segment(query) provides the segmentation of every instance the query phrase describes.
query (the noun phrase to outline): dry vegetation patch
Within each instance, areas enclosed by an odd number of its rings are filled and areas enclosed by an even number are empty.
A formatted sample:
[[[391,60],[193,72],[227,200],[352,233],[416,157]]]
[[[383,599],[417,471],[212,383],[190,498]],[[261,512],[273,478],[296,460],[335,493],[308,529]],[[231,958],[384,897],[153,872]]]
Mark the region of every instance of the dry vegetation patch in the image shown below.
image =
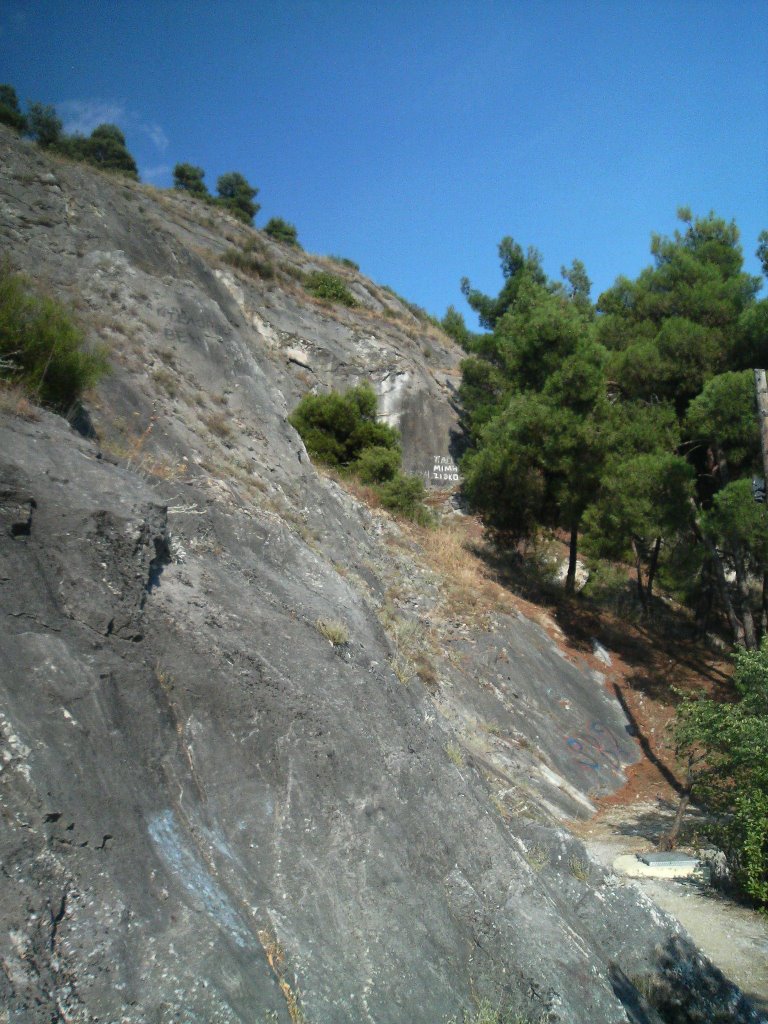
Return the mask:
[[[0,411],[9,413],[20,418],[30,421],[37,421],[40,417],[39,411],[30,392],[22,385],[3,381],[0,385]]]
[[[412,529],[423,549],[428,566],[441,577],[444,587],[448,613],[469,622],[476,621],[492,611],[509,611],[511,606],[511,596],[493,578],[485,563],[478,555],[478,524],[473,520],[461,518],[441,525],[434,529]]]

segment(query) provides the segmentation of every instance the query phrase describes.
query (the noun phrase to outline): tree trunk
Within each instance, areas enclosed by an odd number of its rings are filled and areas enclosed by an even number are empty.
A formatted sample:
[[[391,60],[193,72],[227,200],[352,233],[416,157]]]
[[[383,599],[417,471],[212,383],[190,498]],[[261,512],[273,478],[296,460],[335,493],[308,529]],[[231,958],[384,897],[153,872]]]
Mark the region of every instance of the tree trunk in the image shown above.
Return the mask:
[[[654,546],[649,566],[647,581],[647,593],[649,600],[652,596],[654,580],[657,571],[661,545],[662,541],[662,537],[658,536],[655,540]]]
[[[729,538],[732,551],[743,632],[743,645],[750,650],[756,650],[758,646],[757,638],[751,606],[745,558],[738,538],[734,535]],[[725,487],[729,482],[730,477],[727,461],[723,452],[718,446],[715,451],[721,483]]]
[[[674,850],[677,845],[678,840],[685,813],[690,803],[691,795],[689,782],[680,795],[674,820],[669,830],[660,837],[658,845],[660,850],[668,851]]]
[[[765,369],[754,369],[757,405],[761,439],[764,484],[766,489],[766,515],[768,515],[768,386]],[[761,624],[763,639],[768,635],[768,571],[764,571],[763,579]]]
[[[647,610],[647,596],[642,577],[642,561],[640,553],[640,549],[636,537],[633,536],[631,542],[635,560],[637,579],[637,585],[638,595],[644,610]]]
[[[697,537],[705,546],[713,568],[716,582],[736,644],[744,645],[744,628],[735,611],[728,586],[721,557],[715,545],[702,531],[696,518],[694,518],[694,526]],[[692,498],[691,503],[696,513],[696,507]]]
[[[744,625],[736,613],[731,596],[721,557],[714,544],[705,539],[706,544],[714,567],[716,579],[725,608],[726,612],[734,637],[734,642],[738,645],[746,646]]]
[[[759,647],[751,606],[749,588],[744,558],[739,543],[733,538],[732,543],[741,616],[744,629],[744,646],[749,650],[755,650]]]
[[[763,464],[763,472],[766,483],[768,487],[768,386],[765,369],[754,369],[758,415],[760,428]]]
[[[578,539],[578,524],[571,526],[569,552],[569,563],[565,586],[565,592],[572,595],[575,591],[575,585]]]

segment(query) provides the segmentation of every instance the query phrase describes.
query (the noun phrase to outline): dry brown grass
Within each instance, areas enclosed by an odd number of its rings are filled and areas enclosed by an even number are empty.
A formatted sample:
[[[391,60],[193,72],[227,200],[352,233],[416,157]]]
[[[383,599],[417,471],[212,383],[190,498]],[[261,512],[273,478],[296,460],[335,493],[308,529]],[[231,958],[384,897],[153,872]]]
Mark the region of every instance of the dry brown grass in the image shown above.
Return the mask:
[[[467,521],[463,520],[449,523],[434,530],[419,530],[419,540],[423,548],[430,568],[442,577],[446,590],[446,596],[450,612],[466,619],[479,616],[494,610],[503,610],[508,607],[509,596],[503,588],[490,577],[484,563],[472,549],[475,542],[470,535]]]
[[[180,392],[178,376],[166,369],[161,367],[153,371],[152,375],[153,379],[165,392],[171,398],[177,398]]]
[[[233,436],[233,431],[230,425],[230,417],[224,413],[214,412],[202,418],[204,422],[211,432],[223,440],[230,440]]]
[[[29,421],[37,421],[40,417],[40,410],[35,404],[34,399],[30,392],[22,385],[3,381],[0,385],[0,410]]]

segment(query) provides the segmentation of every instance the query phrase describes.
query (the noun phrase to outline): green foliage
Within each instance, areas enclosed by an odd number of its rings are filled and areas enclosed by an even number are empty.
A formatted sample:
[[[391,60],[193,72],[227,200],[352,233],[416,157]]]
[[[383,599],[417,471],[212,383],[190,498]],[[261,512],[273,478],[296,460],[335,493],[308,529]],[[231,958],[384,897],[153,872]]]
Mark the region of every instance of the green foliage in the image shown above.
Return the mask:
[[[711,379],[688,407],[684,428],[688,437],[703,447],[719,448],[726,452],[731,472],[744,468],[750,471],[758,462],[760,454],[760,443],[755,410],[755,391],[752,370],[739,372],[728,372]]]
[[[732,548],[735,543],[748,554],[755,568],[768,566],[768,517],[764,505],[756,503],[753,496],[751,478],[742,478],[729,483],[715,494],[711,507],[702,514],[701,522],[703,531],[716,543],[728,544]]]
[[[440,324],[445,333],[447,334],[463,348],[469,352],[472,340],[472,336],[466,325],[463,315],[451,305],[448,308]]]
[[[657,537],[673,538],[689,527],[691,512],[690,505],[694,483],[694,471],[684,458],[671,453],[660,452],[635,455],[617,463],[605,477],[598,497],[585,516],[585,528],[588,533],[592,550],[597,549],[602,556],[616,560],[632,557],[631,543],[645,553]]]
[[[359,458],[364,449],[376,447],[396,450],[400,439],[394,429],[376,420],[376,395],[370,385],[361,385],[342,394],[334,392],[323,395],[306,395],[288,419],[300,434],[310,455],[329,465],[348,467]]]
[[[349,258],[336,255],[329,255],[328,258],[355,271],[359,271],[360,267],[358,263]]]
[[[768,299],[764,299],[746,308],[739,318],[737,333],[732,353],[732,357],[735,369],[757,367],[764,369],[768,360]]]
[[[725,845],[736,881],[747,896],[763,906],[768,906],[768,639],[759,651],[738,650],[734,657],[736,665],[734,680],[739,697],[735,703],[723,703],[706,699],[686,700],[679,709],[676,736],[679,750],[698,764],[692,781],[692,795],[722,817],[717,839]]]
[[[33,294],[28,283],[21,276],[10,273],[7,268],[0,268],[0,374],[3,378],[22,383],[35,393],[40,401],[60,411],[66,412],[78,401],[83,391],[94,384],[107,369],[106,357],[102,351],[90,351],[85,347],[84,338],[68,311],[51,299]]]
[[[397,515],[428,526],[432,515],[423,503],[425,490],[422,478],[402,475],[399,471],[401,452],[398,433],[390,426],[376,421],[376,395],[370,385],[361,385],[342,394],[333,392],[325,395],[306,395],[288,419],[300,434],[310,455],[327,464],[338,467],[356,476],[364,483],[374,485],[381,505]]]
[[[356,306],[357,302],[342,279],[330,273],[323,271],[314,271],[305,278],[305,288],[314,296],[319,299],[352,307]]]
[[[93,130],[90,137],[86,139],[70,139],[71,154],[103,170],[117,172],[132,178],[138,181],[138,170],[135,161],[127,149],[125,136],[117,126],[112,124],[102,124]],[[73,140],[78,142],[72,147]],[[67,152],[66,143],[63,152]]]
[[[27,115],[27,132],[41,147],[46,148],[56,145],[61,140],[63,125],[53,106],[34,103],[29,108]]]
[[[177,163],[173,170],[174,189],[188,192],[193,195],[208,200],[212,198],[204,181],[205,171],[200,167],[186,163]]]
[[[401,459],[400,448],[376,446],[364,448],[353,464],[354,470],[362,482],[366,484],[379,484],[393,479],[399,470]]]
[[[422,478],[415,476],[409,476],[398,473],[392,478],[378,487],[378,495],[383,507],[397,515],[417,522],[421,525],[429,525],[432,520],[431,514],[424,504],[425,488]]]
[[[601,608],[621,616],[626,620],[631,605],[630,592],[630,583],[625,566],[612,564],[606,561],[600,560],[596,562],[590,562],[589,578],[581,592],[583,596]]]
[[[654,235],[651,248],[656,264],[643,270],[635,282],[622,277],[598,299],[598,309],[602,314],[597,323],[598,339],[617,354],[610,362],[609,377],[621,383],[622,393],[631,398],[671,400],[682,417],[689,402],[712,376],[740,366],[733,366],[739,343],[739,320],[753,302],[761,280],[743,273],[738,229],[713,215],[695,220],[687,209],[679,212],[686,229],[670,238]]]
[[[136,163],[127,148],[125,137],[120,128],[113,124],[103,124],[96,127],[88,138],[80,134],[66,135],[63,131],[63,124],[53,106],[33,103],[29,108],[26,118],[22,118],[24,131],[43,148],[49,148],[74,160],[89,163],[103,170],[114,171],[138,180],[138,171]],[[0,120],[3,120],[3,110],[7,108],[13,117],[20,116],[15,91],[9,86],[0,86]]]
[[[765,365],[768,300],[756,301],[760,280],[743,272],[738,229],[712,213],[696,219],[689,210],[680,210],[683,227],[671,236],[653,235],[651,250],[655,261],[633,280],[621,276],[598,300],[597,317],[589,299],[590,281],[580,261],[562,269],[562,282],[546,279],[539,254],[505,237],[499,247],[504,285],[495,299],[473,289],[465,278],[461,289],[488,333],[470,334],[454,309],[443,325],[471,353],[462,365],[463,422],[472,444],[462,463],[465,493],[492,528],[515,537],[532,535],[541,525],[570,530],[572,565],[577,535],[584,529],[590,552],[609,559],[634,559],[640,596],[647,607],[656,573],[690,598],[702,596],[701,609],[719,607],[726,614],[737,640],[754,647],[756,611],[747,576],[768,574],[765,509],[751,500],[751,476],[759,469],[760,442],[751,367]],[[757,255],[768,268],[768,233],[762,234]],[[728,584],[730,567],[736,583]]]
[[[768,230],[763,230],[758,237],[758,247],[756,251],[756,254],[761,264],[763,274],[768,278]]]
[[[338,620],[332,619],[318,618],[315,625],[318,632],[335,647],[344,645],[348,643],[350,638],[349,630],[346,624]]]
[[[247,274],[265,279],[271,279],[274,275],[274,268],[270,261],[261,258],[253,252],[235,248],[230,248],[223,253],[221,258],[226,262]]]
[[[272,217],[267,223],[264,228],[264,232],[273,239],[295,247],[300,248],[296,227],[283,219],[278,217]]]
[[[258,192],[257,188],[251,186],[242,174],[235,172],[230,172],[220,176],[217,180],[218,203],[247,224],[251,224],[261,207],[254,200]]]
[[[493,301],[463,285],[469,303],[480,313],[481,323],[493,326],[493,333],[471,337],[468,346],[472,354],[462,365],[463,377],[460,393],[472,446],[461,462],[465,493],[489,526],[513,539],[530,536],[542,525],[563,528],[571,532],[572,543],[567,588],[574,588],[576,540],[584,511],[596,492],[608,448],[606,428],[610,410],[606,395],[605,350],[591,339],[592,308],[586,296],[590,284],[580,264],[574,265],[570,290],[546,280],[540,267],[540,257],[531,249],[526,256],[509,237],[499,245],[505,283],[498,298]]]
[[[493,330],[506,311],[516,305],[520,291],[529,285],[546,286],[546,276],[542,270],[540,254],[532,247],[524,254],[522,247],[507,235],[500,243],[498,249],[502,273],[506,283],[495,300],[472,288],[468,278],[462,279],[461,289],[470,307],[478,313],[480,325],[487,330]]]
[[[11,85],[3,84],[0,87],[0,123],[6,124],[18,131],[24,131],[27,126],[27,122],[20,108],[18,98],[15,90]]]
[[[454,1017],[448,1024],[534,1024],[533,1019],[515,1012],[500,1005],[494,1005],[490,1000],[484,999],[479,1001],[474,1011],[464,1011],[460,1022]],[[463,767],[463,762],[457,767]]]

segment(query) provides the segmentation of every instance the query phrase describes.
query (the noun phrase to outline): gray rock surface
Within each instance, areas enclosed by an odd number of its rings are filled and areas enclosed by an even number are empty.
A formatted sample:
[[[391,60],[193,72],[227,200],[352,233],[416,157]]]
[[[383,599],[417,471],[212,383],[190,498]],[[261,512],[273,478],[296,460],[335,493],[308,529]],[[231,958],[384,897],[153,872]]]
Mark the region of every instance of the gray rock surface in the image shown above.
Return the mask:
[[[285,416],[304,390],[375,380],[383,414],[398,422],[412,469],[451,449],[457,418],[450,404],[458,357],[455,348],[387,292],[342,267],[362,306],[346,311],[314,303],[297,283],[294,273],[325,261],[286,249],[205,206],[48,157],[0,129],[0,236],[13,263],[74,307],[89,334],[110,346],[113,371],[86,403],[95,437],[84,439],[61,416],[0,414],[0,1022],[284,1022],[437,1024],[487,996],[535,1019],[582,1023],[659,1020],[630,979],[662,978],[673,1001],[698,988],[734,1020],[758,1019],[654,905],[594,864],[560,822],[590,810],[592,796],[616,787],[636,753],[620,711],[586,665],[572,664],[542,627],[502,612],[482,624],[454,619],[440,580],[411,538],[316,471]],[[246,242],[274,265],[273,277],[247,277],[219,259],[228,247]],[[410,667],[418,654],[432,669],[428,688]]]

